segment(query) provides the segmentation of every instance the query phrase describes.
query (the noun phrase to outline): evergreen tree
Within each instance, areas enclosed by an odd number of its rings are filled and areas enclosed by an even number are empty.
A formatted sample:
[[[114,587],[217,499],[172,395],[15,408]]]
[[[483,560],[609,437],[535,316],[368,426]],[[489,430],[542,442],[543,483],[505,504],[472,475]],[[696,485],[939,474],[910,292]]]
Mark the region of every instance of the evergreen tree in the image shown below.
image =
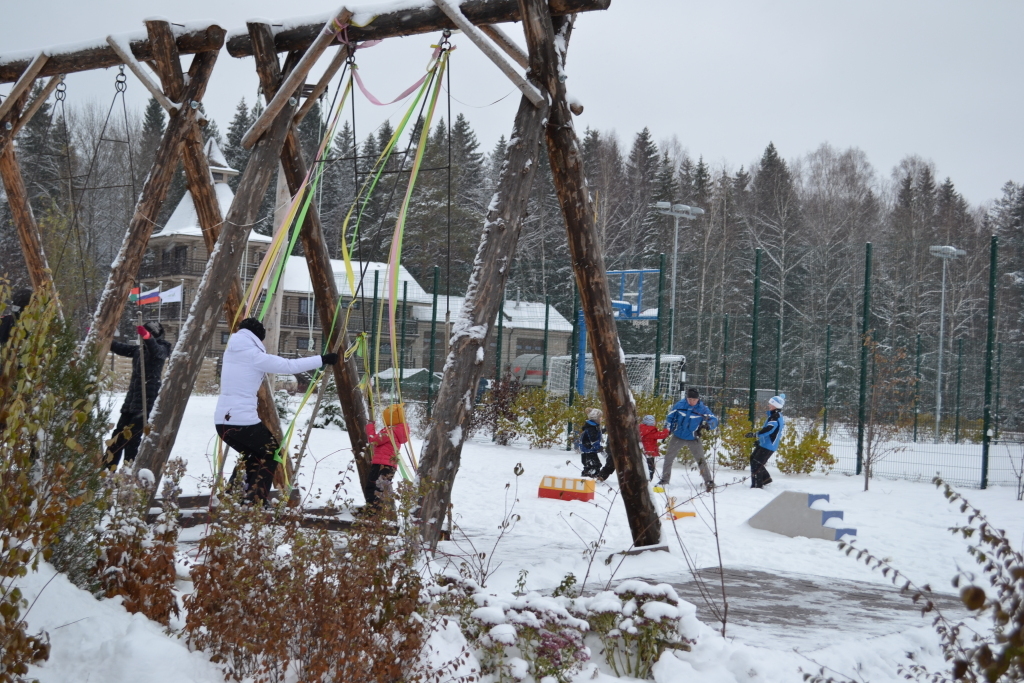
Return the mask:
[[[139,165],[143,168],[149,168],[152,164],[157,147],[163,135],[165,124],[165,116],[163,108],[152,96],[148,102],[144,113],[142,135],[140,143]]]
[[[222,149],[225,159],[230,166],[240,172],[244,170],[248,160],[250,152],[242,147],[241,141],[245,133],[251,126],[255,119],[252,115],[243,96],[236,107],[235,114],[228,128],[226,143]],[[236,189],[240,176],[235,176],[229,182],[232,189]]]

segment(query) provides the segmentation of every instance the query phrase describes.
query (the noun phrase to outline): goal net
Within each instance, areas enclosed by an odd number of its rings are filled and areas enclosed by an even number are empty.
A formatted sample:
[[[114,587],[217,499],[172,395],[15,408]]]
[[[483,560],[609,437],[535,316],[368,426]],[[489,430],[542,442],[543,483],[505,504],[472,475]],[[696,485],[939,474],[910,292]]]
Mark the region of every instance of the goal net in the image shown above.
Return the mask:
[[[628,383],[634,395],[654,393],[655,365],[655,354],[625,354],[625,364]],[[662,395],[678,395],[685,380],[685,355],[662,355],[657,394]],[[549,362],[548,393],[557,396],[568,396],[570,385],[571,355],[551,357]],[[597,380],[591,353],[586,355],[584,382],[584,395],[597,394]]]

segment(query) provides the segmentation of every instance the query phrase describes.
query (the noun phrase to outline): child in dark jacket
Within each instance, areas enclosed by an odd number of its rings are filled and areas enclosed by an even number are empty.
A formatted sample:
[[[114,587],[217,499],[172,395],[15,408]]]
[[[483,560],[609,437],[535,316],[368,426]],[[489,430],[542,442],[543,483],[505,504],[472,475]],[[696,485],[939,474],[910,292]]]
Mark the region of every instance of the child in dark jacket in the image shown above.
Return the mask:
[[[409,430],[405,423],[404,406],[399,404],[390,406],[384,410],[383,416],[385,428],[378,432],[374,423],[367,423],[366,430],[369,441],[373,448],[373,456],[369,475],[364,494],[366,501],[366,511],[371,511],[380,506],[381,499],[390,500],[392,493],[392,480],[396,470],[399,448],[409,441]]]
[[[601,463],[598,454],[603,450],[602,439],[602,431],[600,425],[603,415],[602,411],[598,409],[592,409],[587,412],[588,419],[584,424],[580,434],[579,445],[583,468],[582,477],[596,477],[601,471]]]
[[[665,429],[661,430],[657,429],[655,419],[653,415],[645,415],[639,428],[641,441],[645,454],[648,466],[650,478],[653,480],[656,471],[655,464],[655,458],[661,455],[659,448],[659,441],[668,437],[671,433],[669,429]]]

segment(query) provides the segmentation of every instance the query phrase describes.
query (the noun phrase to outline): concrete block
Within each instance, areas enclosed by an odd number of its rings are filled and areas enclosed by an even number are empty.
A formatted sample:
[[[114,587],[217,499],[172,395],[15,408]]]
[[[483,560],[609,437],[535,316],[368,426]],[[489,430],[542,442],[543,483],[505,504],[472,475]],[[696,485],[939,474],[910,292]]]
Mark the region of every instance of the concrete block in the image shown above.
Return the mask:
[[[843,512],[835,510],[822,510],[812,506],[819,501],[829,502],[828,494],[812,494],[790,491],[784,491],[747,521],[752,527],[792,537],[822,538],[826,540],[835,541],[845,535],[856,535],[856,529],[838,527],[837,523],[843,519]]]

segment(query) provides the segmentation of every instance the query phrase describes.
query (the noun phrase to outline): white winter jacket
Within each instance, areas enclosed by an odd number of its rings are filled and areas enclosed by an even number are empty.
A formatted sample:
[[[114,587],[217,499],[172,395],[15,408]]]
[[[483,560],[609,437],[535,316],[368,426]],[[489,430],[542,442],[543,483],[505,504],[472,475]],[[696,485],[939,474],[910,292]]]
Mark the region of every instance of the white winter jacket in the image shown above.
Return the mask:
[[[242,329],[231,335],[223,359],[220,385],[221,389],[216,408],[215,423],[234,426],[249,426],[260,422],[257,410],[257,393],[265,373],[293,373],[309,371],[321,367],[323,361],[319,355],[293,359],[287,359],[267,353],[263,344],[251,331]]]

